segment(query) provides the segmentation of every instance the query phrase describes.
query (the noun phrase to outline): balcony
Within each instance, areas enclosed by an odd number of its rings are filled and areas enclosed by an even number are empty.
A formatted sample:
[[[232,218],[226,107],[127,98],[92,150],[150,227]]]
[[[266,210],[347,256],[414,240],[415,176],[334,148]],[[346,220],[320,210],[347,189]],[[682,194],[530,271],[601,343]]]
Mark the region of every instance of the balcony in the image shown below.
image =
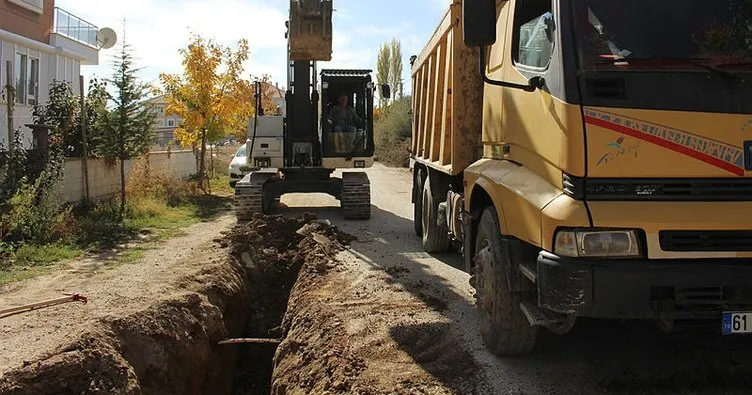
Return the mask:
[[[54,11],[54,28],[50,38],[50,45],[61,48],[74,54],[83,59],[81,64],[88,65],[98,65],[98,52],[97,37],[98,27],[60,8],[56,7]]]
[[[64,36],[77,42],[91,47],[97,49],[97,37],[98,27],[59,8],[55,8],[55,14],[54,33]]]

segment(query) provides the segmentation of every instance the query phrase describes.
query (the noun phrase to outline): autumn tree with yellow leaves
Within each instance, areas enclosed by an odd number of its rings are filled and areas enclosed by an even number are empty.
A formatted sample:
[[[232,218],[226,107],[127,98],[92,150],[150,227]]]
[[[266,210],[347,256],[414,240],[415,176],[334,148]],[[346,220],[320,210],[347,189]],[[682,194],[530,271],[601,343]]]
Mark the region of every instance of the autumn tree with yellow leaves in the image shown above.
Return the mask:
[[[240,40],[234,50],[195,34],[187,47],[180,50],[184,70],[182,75],[170,74],[161,74],[160,78],[167,103],[167,113],[178,116],[183,120],[175,131],[175,136],[182,145],[187,146],[198,147],[199,157],[199,183],[203,189],[207,184],[206,148],[208,144],[213,143],[229,135],[246,136],[247,122],[254,113],[253,83],[242,78],[243,64],[249,57],[249,48],[246,40]]]

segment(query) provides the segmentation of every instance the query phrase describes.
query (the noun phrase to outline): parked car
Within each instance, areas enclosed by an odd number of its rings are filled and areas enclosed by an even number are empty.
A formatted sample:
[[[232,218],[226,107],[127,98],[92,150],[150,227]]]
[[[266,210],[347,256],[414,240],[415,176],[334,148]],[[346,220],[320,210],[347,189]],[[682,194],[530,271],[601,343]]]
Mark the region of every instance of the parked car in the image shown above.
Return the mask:
[[[247,152],[247,144],[244,144],[239,147],[230,164],[228,169],[230,180],[230,186],[235,189],[237,182],[241,180],[245,174],[241,171],[241,167],[246,166],[248,153]]]

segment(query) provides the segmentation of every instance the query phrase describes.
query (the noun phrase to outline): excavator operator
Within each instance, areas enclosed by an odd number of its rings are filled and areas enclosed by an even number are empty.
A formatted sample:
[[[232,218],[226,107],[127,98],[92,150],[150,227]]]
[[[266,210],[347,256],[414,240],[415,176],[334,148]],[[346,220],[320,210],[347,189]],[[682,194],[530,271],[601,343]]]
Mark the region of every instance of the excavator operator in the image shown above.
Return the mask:
[[[332,108],[329,113],[327,118],[332,126],[334,132],[339,133],[346,132],[355,133],[358,126],[363,124],[363,120],[358,116],[353,108],[348,105],[349,98],[345,92],[339,93],[337,105]]]

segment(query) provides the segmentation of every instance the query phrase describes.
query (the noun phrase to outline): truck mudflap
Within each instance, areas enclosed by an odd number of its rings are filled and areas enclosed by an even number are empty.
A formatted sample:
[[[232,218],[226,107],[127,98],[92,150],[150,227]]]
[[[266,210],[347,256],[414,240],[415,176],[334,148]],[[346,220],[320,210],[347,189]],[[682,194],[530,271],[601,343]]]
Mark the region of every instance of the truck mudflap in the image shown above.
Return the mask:
[[[752,311],[752,259],[656,260],[598,260],[565,258],[546,252],[540,252],[537,265],[537,282],[540,307],[559,313],[582,317],[616,319],[699,320],[718,320],[720,326],[723,311]]]

